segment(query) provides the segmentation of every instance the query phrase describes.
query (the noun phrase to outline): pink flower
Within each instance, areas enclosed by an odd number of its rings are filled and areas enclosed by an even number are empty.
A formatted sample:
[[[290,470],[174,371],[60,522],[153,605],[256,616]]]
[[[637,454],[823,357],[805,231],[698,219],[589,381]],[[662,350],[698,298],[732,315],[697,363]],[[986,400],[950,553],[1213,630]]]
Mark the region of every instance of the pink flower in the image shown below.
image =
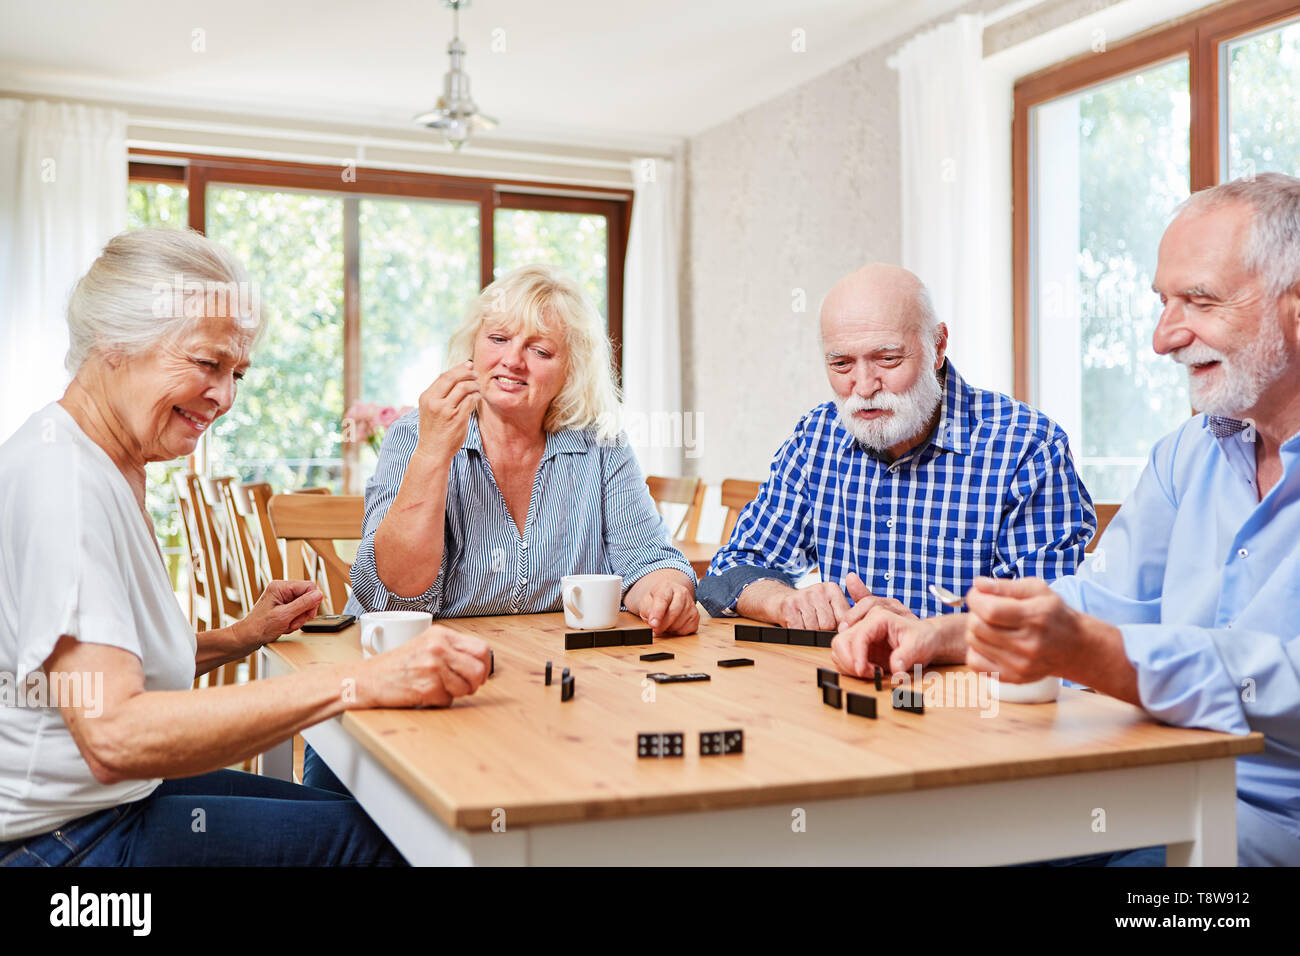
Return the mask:
[[[378,410],[376,417],[376,422],[381,427],[386,428],[392,424],[402,414],[398,410],[391,406],[385,406]]]

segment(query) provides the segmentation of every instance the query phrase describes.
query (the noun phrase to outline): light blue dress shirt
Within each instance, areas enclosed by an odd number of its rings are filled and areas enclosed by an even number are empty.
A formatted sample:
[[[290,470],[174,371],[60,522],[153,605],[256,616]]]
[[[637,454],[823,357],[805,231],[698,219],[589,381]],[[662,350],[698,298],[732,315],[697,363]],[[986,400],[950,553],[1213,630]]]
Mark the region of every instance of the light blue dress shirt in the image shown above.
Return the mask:
[[[574,574],[619,574],[625,592],[647,572],[672,567],[694,581],[692,566],[671,543],[669,532],[650,495],[635,454],[621,434],[617,442],[601,443],[589,431],[567,430],[549,434],[533,486],[522,535],[510,514],[483,449],[476,415],[471,416],[466,436],[449,469],[442,564],[434,584],[421,595],[401,596],[388,591],[375,568],[374,535],[396,497],[418,439],[418,409],[396,420],[384,437],[375,474],[366,485],[363,537],[351,572],[353,594],[345,613],[358,615],[370,610],[421,610],[442,618],[560,611],[562,576]]]
[[[1058,579],[1050,585],[1073,607],[1120,627],[1127,656],[1136,670],[1143,708],[1163,722],[1241,734],[1258,730],[1267,736],[1265,753],[1237,758],[1239,862],[1243,865],[1300,865],[1300,596],[1300,434],[1281,445],[1282,477],[1261,502],[1257,494],[1254,431],[1236,420],[1199,415],[1157,443],[1135,489],[1106,530],[1095,551],[1075,575]]]

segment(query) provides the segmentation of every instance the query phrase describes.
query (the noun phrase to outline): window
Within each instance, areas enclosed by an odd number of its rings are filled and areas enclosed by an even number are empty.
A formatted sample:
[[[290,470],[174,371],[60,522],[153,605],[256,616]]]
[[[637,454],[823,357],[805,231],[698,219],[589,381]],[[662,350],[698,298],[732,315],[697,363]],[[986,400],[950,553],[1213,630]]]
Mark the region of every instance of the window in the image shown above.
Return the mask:
[[[1184,370],[1153,351],[1150,342],[1161,308],[1151,289],[1158,243],[1174,207],[1192,192],[1227,178],[1273,169],[1300,175],[1300,100],[1293,94],[1300,79],[1300,5],[1273,1],[1236,4],[1025,78],[1017,84],[1013,151],[1015,202],[1014,233],[1016,370],[1016,395],[1042,408],[1066,429],[1081,475],[1096,501],[1119,502],[1130,492],[1155,441],[1178,425],[1190,412]]]
[[[585,286],[604,314],[617,352],[621,333],[622,267],[631,191],[582,187],[580,196],[556,186],[361,169],[346,177],[333,167],[176,155],[185,165],[133,162],[130,201],[133,226],[190,224],[232,249],[249,268],[269,328],[233,408],[205,439],[198,459],[206,473],[270,482],[277,491],[312,486],[359,492],[375,463],[374,453],[362,442],[345,441],[341,418],[356,400],[396,406],[413,404],[441,369],[446,341],[473,298],[492,278],[526,262],[546,261],[568,270]]]
[[[343,473],[340,431],[343,408],[343,199],[322,195],[231,187],[209,185],[206,198],[207,236],[229,248],[249,268],[267,330],[230,411],[215,424],[207,440],[207,472],[216,475],[237,475],[241,481],[269,481],[275,490],[317,486],[339,487]]]

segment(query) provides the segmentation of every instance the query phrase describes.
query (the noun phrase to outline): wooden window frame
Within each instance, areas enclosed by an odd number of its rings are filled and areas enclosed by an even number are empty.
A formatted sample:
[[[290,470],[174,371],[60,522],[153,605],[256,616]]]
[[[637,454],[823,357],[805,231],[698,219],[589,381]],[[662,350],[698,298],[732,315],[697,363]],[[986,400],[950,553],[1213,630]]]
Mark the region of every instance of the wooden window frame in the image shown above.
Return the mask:
[[[343,317],[344,409],[360,399],[362,381],[360,283],[360,243],[357,231],[357,205],[363,196],[376,196],[475,203],[480,209],[480,289],[494,281],[494,215],[497,208],[592,214],[606,216],[606,243],[608,328],[613,346],[615,369],[621,374],[624,272],[633,197],[633,190],[595,186],[572,186],[541,181],[481,178],[372,168],[218,156],[191,152],[150,150],[139,159],[129,157],[128,176],[131,182],[165,182],[188,188],[188,226],[203,234],[206,226],[206,187],[213,184],[340,194],[343,201],[344,290]],[[343,443],[345,487],[356,460],[359,444]]]
[[[1300,16],[1300,4],[1293,0],[1233,0],[1157,26],[1100,53],[1086,53],[1021,78],[1015,83],[1012,140],[1012,218],[1014,395],[1023,401],[1032,402],[1031,298],[1030,169],[1029,113],[1032,107],[1184,55],[1189,60],[1190,126],[1190,188],[1193,193],[1218,183],[1220,171],[1220,44]]]

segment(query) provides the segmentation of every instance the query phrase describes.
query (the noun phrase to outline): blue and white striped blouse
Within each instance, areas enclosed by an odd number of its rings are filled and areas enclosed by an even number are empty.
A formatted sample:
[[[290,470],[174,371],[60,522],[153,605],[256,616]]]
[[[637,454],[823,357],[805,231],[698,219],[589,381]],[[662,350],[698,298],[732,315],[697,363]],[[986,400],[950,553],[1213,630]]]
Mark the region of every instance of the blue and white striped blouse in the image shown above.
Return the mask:
[[[553,612],[562,609],[561,576],[572,574],[599,573],[622,575],[625,593],[640,577],[658,568],[673,567],[695,581],[690,563],[671,544],[666,524],[656,509],[634,453],[621,434],[618,443],[599,443],[591,432],[568,430],[550,434],[534,481],[523,536],[510,515],[484,453],[476,414],[471,418],[466,437],[449,470],[443,558],[436,581],[425,593],[409,598],[389,593],[375,570],[374,535],[397,494],[418,437],[418,409],[395,421],[384,437],[376,472],[366,486],[363,535],[351,573],[353,593],[346,613],[382,610],[422,610],[444,617]]]

